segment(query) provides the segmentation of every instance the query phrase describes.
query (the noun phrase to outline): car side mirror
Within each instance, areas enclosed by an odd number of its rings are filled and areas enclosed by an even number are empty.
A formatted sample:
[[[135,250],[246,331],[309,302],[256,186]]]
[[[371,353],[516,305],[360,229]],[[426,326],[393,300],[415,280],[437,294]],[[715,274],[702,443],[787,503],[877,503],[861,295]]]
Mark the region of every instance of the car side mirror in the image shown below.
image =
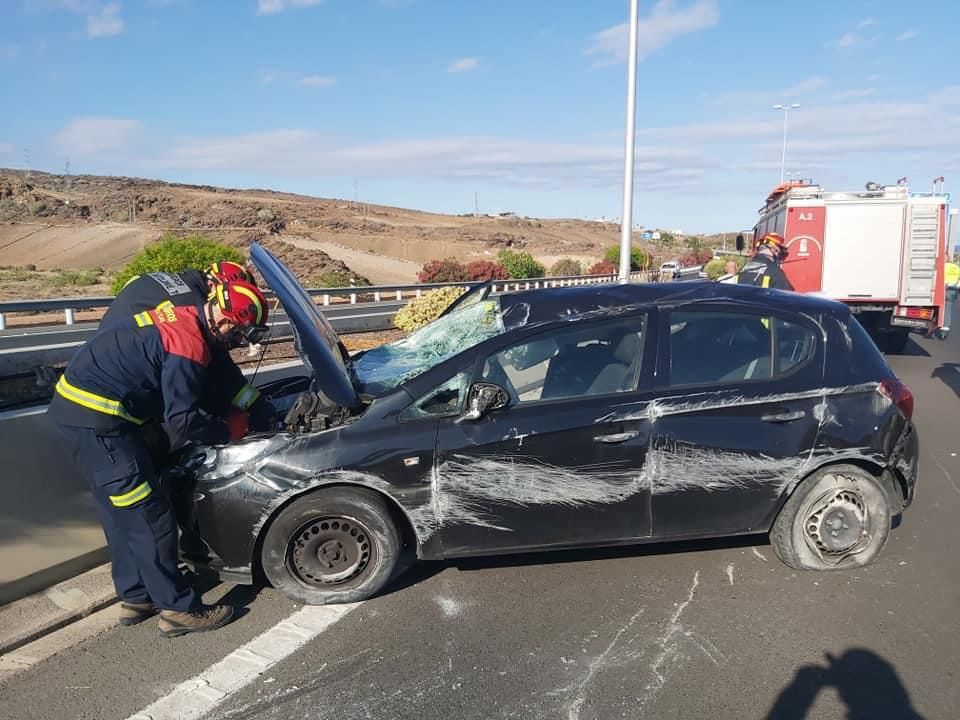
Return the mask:
[[[507,407],[510,401],[509,395],[505,389],[498,385],[491,383],[474,383],[469,390],[467,400],[467,410],[454,421],[458,424],[463,422],[479,420],[489,412]]]
[[[745,240],[742,233],[736,236],[736,248],[739,253],[742,253],[745,245]]]

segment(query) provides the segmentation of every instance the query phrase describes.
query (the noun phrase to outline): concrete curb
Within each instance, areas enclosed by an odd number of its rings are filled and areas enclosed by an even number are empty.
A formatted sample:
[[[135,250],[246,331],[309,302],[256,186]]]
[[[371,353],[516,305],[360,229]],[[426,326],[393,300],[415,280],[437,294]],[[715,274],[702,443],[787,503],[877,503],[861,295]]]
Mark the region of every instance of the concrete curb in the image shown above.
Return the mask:
[[[115,593],[109,564],[105,564],[37,593],[0,607],[0,655],[4,655],[114,603],[118,600]]]

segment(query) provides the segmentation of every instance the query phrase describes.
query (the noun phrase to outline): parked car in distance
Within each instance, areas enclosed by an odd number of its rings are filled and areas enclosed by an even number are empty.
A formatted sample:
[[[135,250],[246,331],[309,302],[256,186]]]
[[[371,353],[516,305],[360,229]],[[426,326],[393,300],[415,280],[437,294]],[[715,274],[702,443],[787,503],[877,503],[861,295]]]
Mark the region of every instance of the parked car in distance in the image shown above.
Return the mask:
[[[172,470],[186,558],[235,581],[250,582],[262,573],[278,590],[303,603],[353,602],[368,597],[388,584],[404,545],[423,560],[766,533],[779,559],[795,569],[854,569],[876,559],[888,537],[892,519],[911,503],[917,478],[917,433],[912,422],[913,399],[845,305],[830,300],[744,286],[704,282],[596,285],[492,294],[488,285],[467,293],[450,312],[404,339],[350,357],[315,303],[278,259],[256,244],[251,258],[288,314],[305,366],[304,375],[264,387],[285,418],[279,428],[226,447],[188,447]]]

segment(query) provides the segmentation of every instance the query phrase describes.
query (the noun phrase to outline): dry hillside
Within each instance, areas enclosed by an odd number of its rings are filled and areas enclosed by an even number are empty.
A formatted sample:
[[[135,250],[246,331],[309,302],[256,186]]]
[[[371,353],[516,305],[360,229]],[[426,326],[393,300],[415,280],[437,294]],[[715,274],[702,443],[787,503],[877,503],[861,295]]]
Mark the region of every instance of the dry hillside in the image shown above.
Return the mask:
[[[18,269],[0,276],[0,297],[103,292],[103,281],[150,242],[169,232],[184,234],[199,232],[242,247],[254,240],[282,241],[281,250],[286,259],[296,259],[296,272],[305,280],[331,270],[347,270],[375,284],[415,283],[417,270],[429,260],[453,256],[464,261],[492,257],[503,247],[529,252],[548,267],[562,257],[572,257],[590,265],[601,257],[603,249],[618,242],[619,230],[615,224],[575,220],[540,220],[531,218],[452,216],[261,190],[234,190],[128,178],[54,175],[0,169],[0,266]],[[64,291],[64,270],[97,270],[100,285],[77,284],[72,293]],[[673,257],[681,248],[658,248],[660,257]],[[26,273],[30,276],[25,282],[12,279]]]

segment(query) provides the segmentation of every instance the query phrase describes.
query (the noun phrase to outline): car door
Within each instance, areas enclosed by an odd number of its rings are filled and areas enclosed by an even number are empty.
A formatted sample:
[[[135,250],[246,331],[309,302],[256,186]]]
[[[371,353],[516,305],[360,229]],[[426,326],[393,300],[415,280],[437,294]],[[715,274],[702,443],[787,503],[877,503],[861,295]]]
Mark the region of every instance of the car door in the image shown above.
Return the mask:
[[[819,428],[816,409],[822,393],[823,343],[818,324],[807,318],[757,309],[715,307],[701,310],[688,305],[661,314],[661,351],[658,358],[658,383],[661,388],[652,413],[656,417],[649,461],[655,469],[652,479],[653,534],[657,537],[701,536],[766,531],[784,490],[802,477],[814,449]]]
[[[651,424],[644,417],[625,421],[607,419],[615,405],[638,397],[643,368],[655,359],[655,343],[647,341],[647,314],[637,314],[613,320],[566,323],[498,347],[479,357],[473,380],[500,385],[510,394],[510,405],[473,420],[441,419],[438,435],[435,504],[438,509],[442,549],[447,556],[541,548],[550,546],[599,544],[649,536],[649,491],[643,471]]]

